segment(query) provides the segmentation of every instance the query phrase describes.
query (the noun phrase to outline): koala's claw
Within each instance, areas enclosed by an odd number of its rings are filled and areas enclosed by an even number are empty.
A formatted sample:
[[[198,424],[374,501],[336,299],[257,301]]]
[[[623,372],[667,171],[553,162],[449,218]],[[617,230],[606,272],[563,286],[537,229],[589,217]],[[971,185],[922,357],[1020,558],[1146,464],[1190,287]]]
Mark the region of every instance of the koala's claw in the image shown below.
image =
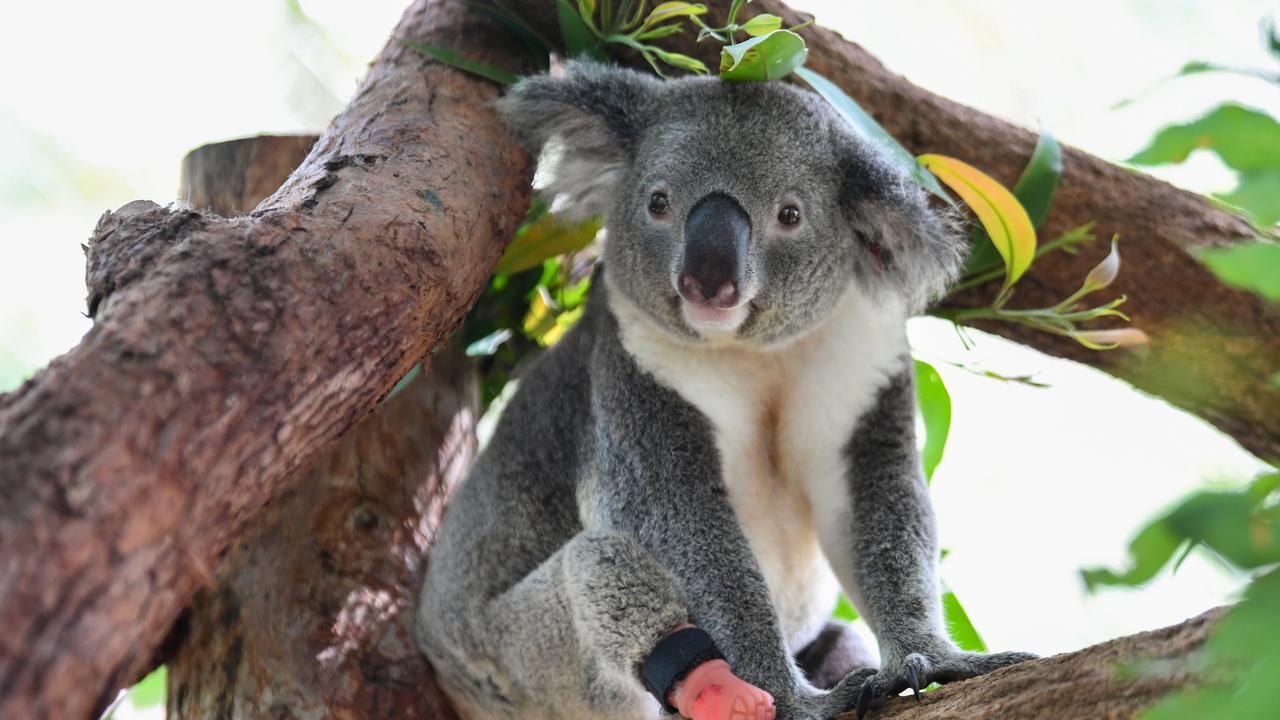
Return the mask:
[[[905,670],[906,674],[908,687],[912,690],[914,698],[918,703],[922,701],[920,692],[922,683],[921,684],[920,672],[916,666],[913,664],[907,666]]]
[[[866,679],[859,692],[855,709],[856,717],[861,720],[872,710],[882,705],[886,699],[910,688],[917,701],[921,701],[920,690],[933,682],[942,684],[974,677],[988,673],[1000,668],[1036,658],[1032,653],[1010,652],[988,654],[957,652],[942,657],[932,662],[921,653],[912,653],[905,657],[897,670],[887,668]]]

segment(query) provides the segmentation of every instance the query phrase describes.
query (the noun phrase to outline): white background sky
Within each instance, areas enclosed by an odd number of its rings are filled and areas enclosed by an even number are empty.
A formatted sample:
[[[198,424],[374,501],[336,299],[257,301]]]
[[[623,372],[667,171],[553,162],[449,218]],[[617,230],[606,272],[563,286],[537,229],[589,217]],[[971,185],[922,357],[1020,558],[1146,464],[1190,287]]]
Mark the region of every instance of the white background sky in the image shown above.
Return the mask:
[[[173,0],[116,0],[112,2],[4,3],[0,9],[0,159],[0,390],[11,388],[85,332],[82,243],[101,212],[137,198],[174,200],[181,155],[201,143],[261,132],[318,131],[342,104],[393,26],[407,0],[302,0],[311,22],[299,22],[284,0],[226,0],[215,4]],[[1144,591],[1085,596],[1076,573],[1081,566],[1120,562],[1128,539],[1141,522],[1207,479],[1244,480],[1261,466],[1232,442],[1206,425],[1099,373],[982,336],[975,351],[965,352],[945,323],[923,320],[912,325],[912,340],[926,358],[949,358],[1013,374],[1032,374],[1053,387],[1045,390],[1003,384],[940,365],[956,408],[951,443],[933,484],[943,542],[951,551],[943,573],[992,647],[1051,653],[1174,622],[1228,600],[1241,582],[1196,556],[1174,577],[1162,577]],[[1262,0],[1191,2],[1171,0],[1088,0],[1075,2],[796,0],[824,23],[865,46],[896,71],[939,93],[1029,127],[1047,127],[1061,140],[1116,161],[1133,153],[1162,125],[1194,117],[1221,100],[1236,100],[1280,114],[1280,91],[1257,80],[1205,75],[1156,86],[1190,59],[1266,67],[1257,21],[1277,6]],[[1195,156],[1186,166],[1159,172],[1179,184],[1205,192],[1229,189],[1232,175],[1212,158]],[[1141,101],[1121,111],[1116,102],[1154,88]]]

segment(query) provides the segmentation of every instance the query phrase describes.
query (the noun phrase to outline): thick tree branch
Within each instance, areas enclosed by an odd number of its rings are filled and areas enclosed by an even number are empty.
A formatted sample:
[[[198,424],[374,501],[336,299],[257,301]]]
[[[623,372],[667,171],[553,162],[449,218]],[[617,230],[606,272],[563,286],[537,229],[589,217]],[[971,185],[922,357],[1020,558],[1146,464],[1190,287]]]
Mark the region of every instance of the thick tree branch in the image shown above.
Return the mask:
[[[1263,458],[1280,458],[1280,388],[1271,379],[1280,368],[1280,310],[1255,295],[1224,285],[1191,254],[1199,248],[1229,245],[1256,235],[1247,222],[1203,197],[1066,147],[1062,180],[1041,236],[1049,240],[1067,230],[1094,221],[1098,238],[1120,235],[1124,269],[1110,291],[1129,296],[1123,308],[1153,340],[1146,351],[1093,352],[1066,338],[1007,323],[989,323],[983,328],[1042,351],[1097,367],[1208,421]],[[817,24],[801,30],[810,50],[806,65],[837,83],[914,153],[937,152],[967,160],[1011,186],[1031,155],[1036,136],[1026,130],[927,91],[891,72],[860,46]],[[1074,256],[1062,253],[1046,256],[1020,284],[1012,307],[1049,307],[1073,294],[1087,273],[1109,250],[1105,241]],[[498,0],[549,37],[558,37],[552,4],[534,0]],[[687,33],[670,38],[669,48],[701,58],[710,67],[718,67],[718,46]],[[746,6],[743,17],[763,11],[781,15],[788,26],[812,19],[777,0],[761,0]],[[997,283],[950,298],[949,303],[962,307],[985,306],[994,295]],[[720,24],[729,2],[709,2],[712,26]],[[618,55],[640,69],[648,66],[626,49]]]
[[[1002,720],[1049,720],[1061,718],[1104,718],[1122,720],[1133,717],[1169,693],[1195,684],[1198,680],[1185,666],[1201,648],[1224,608],[1219,608],[1177,625],[1125,637],[1080,650],[1006,668],[986,676],[946,686],[925,694],[920,704],[909,698],[895,698],[887,707],[871,716],[868,720],[972,720],[976,718],[998,718]],[[847,714],[842,720],[853,720],[854,714]]]
[[[135,203],[104,218],[89,245],[90,304],[96,324],[79,345],[0,403],[0,619],[0,717],[77,719],[89,716],[142,671],[163,635],[199,585],[207,584],[220,555],[301,464],[351,428],[422,355],[446,339],[475,299],[527,206],[530,164],[489,107],[498,86],[417,56],[392,38],[353,100],[285,185],[247,217],[226,219]],[[394,35],[454,47],[516,69],[518,52],[465,5],[447,0],[419,0],[409,8]]]
[[[378,408],[285,484],[290,488],[261,515],[250,532],[233,546],[217,571],[216,586],[202,589],[177,623],[163,651],[168,667],[168,718],[229,717],[343,718],[347,720],[448,720],[454,716],[414,638],[414,613],[425,559],[446,502],[474,455],[478,394],[474,369],[456,342],[442,350],[431,355],[429,368],[416,368]],[[304,158],[316,137],[260,136],[203,146],[184,157],[181,195],[224,216],[251,209],[279,186]]]

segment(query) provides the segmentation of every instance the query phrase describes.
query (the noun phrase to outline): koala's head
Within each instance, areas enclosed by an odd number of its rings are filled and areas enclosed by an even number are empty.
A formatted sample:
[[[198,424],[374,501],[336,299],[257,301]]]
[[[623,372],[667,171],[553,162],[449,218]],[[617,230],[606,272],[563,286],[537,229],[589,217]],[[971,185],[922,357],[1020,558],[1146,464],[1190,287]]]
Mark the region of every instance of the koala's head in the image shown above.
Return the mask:
[[[868,303],[899,298],[898,304],[916,312],[941,292],[959,267],[964,246],[951,221],[930,207],[922,190],[885,161],[817,96],[782,82],[736,84],[703,77],[664,82],[635,72],[589,63],[571,63],[562,77],[538,76],[520,81],[499,103],[504,117],[534,152],[552,142],[550,180],[543,192],[559,197],[565,211],[581,216],[602,215],[607,233],[603,262],[609,284],[664,330],[693,342],[710,341],[770,346],[799,337],[826,317],[852,283]]]

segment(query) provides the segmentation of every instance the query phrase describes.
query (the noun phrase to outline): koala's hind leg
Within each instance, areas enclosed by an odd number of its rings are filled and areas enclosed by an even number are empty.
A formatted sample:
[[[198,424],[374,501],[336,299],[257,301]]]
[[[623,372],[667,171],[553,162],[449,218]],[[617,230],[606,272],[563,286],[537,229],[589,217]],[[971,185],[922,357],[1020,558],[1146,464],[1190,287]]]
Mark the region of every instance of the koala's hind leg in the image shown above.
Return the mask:
[[[637,670],[662,636],[690,620],[684,598],[674,578],[635,541],[615,533],[581,532],[516,585],[484,606],[470,632],[486,635],[473,640],[491,656],[479,663],[474,655],[462,660],[471,677],[442,678],[474,718],[607,718],[621,720],[656,720],[661,712],[655,699],[643,688]],[[474,676],[482,667],[485,677]]]
[[[832,689],[847,675],[856,670],[879,667],[878,659],[865,640],[848,623],[837,620],[828,621],[816,638],[795,654],[795,660],[811,684],[822,689]]]

